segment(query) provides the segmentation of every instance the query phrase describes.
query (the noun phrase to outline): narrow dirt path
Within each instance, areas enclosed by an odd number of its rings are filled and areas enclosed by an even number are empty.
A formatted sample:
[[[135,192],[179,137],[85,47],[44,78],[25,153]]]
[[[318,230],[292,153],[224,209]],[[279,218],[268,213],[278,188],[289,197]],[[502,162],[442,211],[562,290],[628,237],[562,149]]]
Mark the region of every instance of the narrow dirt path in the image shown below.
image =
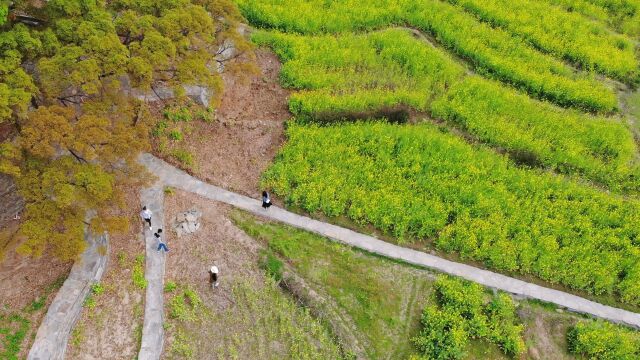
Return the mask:
[[[54,360],[63,359],[72,330],[82,311],[84,302],[91,289],[91,285],[100,281],[106,268],[108,256],[108,235],[104,234],[92,238],[88,233],[84,235],[89,246],[82,255],[80,260],[74,264],[68,277],[58,292],[39,328],[34,342],[27,357],[30,360]]]
[[[488,287],[501,290],[516,295],[545,301],[573,311],[587,314],[640,329],[640,314],[604,305],[570,294],[541,286],[464,264],[454,262],[429,254],[395,245],[337,226],[295,214],[274,206],[267,210],[262,209],[259,201],[203,182],[149,154],[142,154],[139,160],[166,185],[192,192],[215,201],[219,201],[267,218],[282,222],[298,228],[313,232],[348,245],[373,253],[412,264],[433,269],[448,274],[461,277]]]

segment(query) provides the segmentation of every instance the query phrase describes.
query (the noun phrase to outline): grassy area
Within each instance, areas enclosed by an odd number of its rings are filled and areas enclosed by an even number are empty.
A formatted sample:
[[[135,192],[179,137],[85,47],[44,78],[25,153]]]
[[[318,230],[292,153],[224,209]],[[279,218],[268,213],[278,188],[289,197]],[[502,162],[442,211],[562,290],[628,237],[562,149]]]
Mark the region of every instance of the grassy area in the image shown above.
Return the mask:
[[[234,223],[255,239],[268,245],[271,251],[289,264],[318,291],[329,296],[350,315],[357,329],[357,338],[365,340],[369,358],[406,358],[417,351],[410,342],[420,331],[420,315],[425,306],[438,301],[433,299],[435,277],[433,272],[364,252],[333,242],[316,235],[279,224],[263,221],[243,212],[237,211],[231,214]],[[524,325],[523,338],[527,352],[520,358],[543,359],[573,359],[582,357],[568,353],[567,334],[578,322],[592,324],[590,318],[557,309],[554,305],[533,300],[516,302],[517,322]],[[465,349],[465,359],[509,359],[496,345],[473,338]],[[608,341],[616,342],[614,337],[608,337]],[[492,298],[490,293],[485,297]]]
[[[414,351],[409,340],[419,327],[420,312],[428,296],[433,279],[428,273],[384,259],[372,256],[364,256],[360,253],[335,243],[330,243],[315,235],[274,224],[257,222],[249,216],[238,212],[233,217],[236,224],[251,236],[269,244],[271,249],[290,262],[297,272],[311,284],[322,289],[335,300],[337,304],[347,312],[364,338],[369,358],[405,358]]]
[[[0,359],[15,360],[28,349],[37,331],[40,322],[39,321],[46,310],[45,306],[50,297],[61,287],[67,276],[62,276],[53,283],[46,287],[41,295],[37,297],[28,305],[21,309],[12,309],[6,306],[0,309]]]
[[[342,357],[340,350],[325,327],[291,299],[283,294],[275,282],[269,279],[266,283],[257,283],[255,279],[241,277],[235,279],[231,287],[230,301],[232,305],[223,310],[214,310],[208,306],[215,306],[202,299],[202,294],[192,286],[179,284],[168,291],[172,294],[167,308],[169,321],[165,324],[169,337],[166,355],[166,359],[201,359],[214,357],[221,359],[337,359]]]

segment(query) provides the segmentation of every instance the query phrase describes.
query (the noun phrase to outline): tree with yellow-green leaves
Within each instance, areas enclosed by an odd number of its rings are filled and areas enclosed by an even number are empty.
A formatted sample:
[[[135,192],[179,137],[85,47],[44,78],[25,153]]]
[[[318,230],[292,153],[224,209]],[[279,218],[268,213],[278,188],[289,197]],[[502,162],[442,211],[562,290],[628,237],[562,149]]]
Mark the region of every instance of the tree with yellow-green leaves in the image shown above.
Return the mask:
[[[122,189],[142,178],[142,169],[136,162],[137,155],[148,147],[149,118],[146,104],[122,96],[121,80],[128,78],[135,87],[151,90],[158,86],[173,88],[179,96],[184,85],[204,85],[219,94],[223,89],[219,70],[222,61],[226,70],[246,69],[251,59],[250,45],[238,32],[239,14],[229,0],[118,0],[106,2],[99,0],[49,0],[41,9],[33,9],[45,22],[46,26],[34,28],[18,23],[0,24],[0,122],[10,122],[17,128],[17,137],[0,145],[0,171],[13,176],[26,203],[21,232],[25,239],[19,249],[23,254],[39,256],[48,251],[62,259],[75,259],[84,248],[83,234],[86,226],[96,232],[126,228],[127,220],[114,215],[113,209],[123,206]],[[233,56],[220,57],[220,51],[234,46]],[[97,213],[89,220],[87,213]]]

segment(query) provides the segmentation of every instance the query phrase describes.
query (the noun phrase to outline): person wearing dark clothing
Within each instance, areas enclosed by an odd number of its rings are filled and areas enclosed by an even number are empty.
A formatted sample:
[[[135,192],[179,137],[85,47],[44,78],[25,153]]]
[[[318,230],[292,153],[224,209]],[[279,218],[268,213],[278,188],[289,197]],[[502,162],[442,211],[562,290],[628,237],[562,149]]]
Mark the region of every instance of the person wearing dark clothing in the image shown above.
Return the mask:
[[[154,235],[158,242],[158,246],[157,250],[159,251],[163,249],[166,252],[170,251],[169,250],[166,244],[163,242],[161,237],[162,229],[158,229],[158,230]]]
[[[267,191],[263,191],[262,194],[262,207],[265,209],[267,209],[272,205],[269,194]]]
[[[210,270],[209,269],[210,279],[210,283],[213,289],[219,285],[218,278],[219,271],[217,267],[218,266],[212,266]]]

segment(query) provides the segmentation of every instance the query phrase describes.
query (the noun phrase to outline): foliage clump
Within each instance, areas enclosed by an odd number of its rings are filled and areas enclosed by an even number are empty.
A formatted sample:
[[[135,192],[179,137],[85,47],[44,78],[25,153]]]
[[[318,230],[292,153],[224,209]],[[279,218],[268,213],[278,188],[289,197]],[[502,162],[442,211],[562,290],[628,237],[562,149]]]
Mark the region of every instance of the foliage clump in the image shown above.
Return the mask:
[[[602,321],[594,321],[590,322],[580,322],[576,326],[569,330],[568,336],[569,350],[576,355],[582,355],[590,359],[599,360],[628,360],[640,358],[640,334],[629,329],[627,329]]]
[[[487,303],[488,296],[480,285],[442,276],[435,283],[434,304],[426,307],[423,312],[421,321],[423,328],[413,341],[425,359],[463,359],[466,353],[465,349],[471,339],[481,339],[498,345],[505,354],[516,357],[524,352],[526,348],[522,337],[523,326],[519,324],[515,310],[515,305],[509,296],[503,293],[492,296]]]

